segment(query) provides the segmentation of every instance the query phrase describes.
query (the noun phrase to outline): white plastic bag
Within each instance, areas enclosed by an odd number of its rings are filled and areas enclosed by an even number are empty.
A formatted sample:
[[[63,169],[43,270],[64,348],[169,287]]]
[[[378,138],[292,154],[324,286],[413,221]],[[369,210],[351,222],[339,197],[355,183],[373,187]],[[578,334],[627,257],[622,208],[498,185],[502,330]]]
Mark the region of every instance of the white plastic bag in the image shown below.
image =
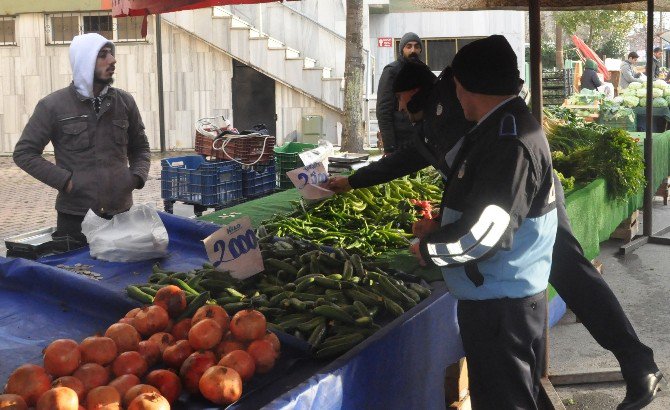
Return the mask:
[[[86,237],[89,244],[91,257],[113,262],[132,262],[146,260],[166,256],[169,241],[168,233],[157,212],[152,206],[141,204],[134,205],[126,212],[116,215],[110,220],[99,217],[90,209],[82,222],[82,232]]]

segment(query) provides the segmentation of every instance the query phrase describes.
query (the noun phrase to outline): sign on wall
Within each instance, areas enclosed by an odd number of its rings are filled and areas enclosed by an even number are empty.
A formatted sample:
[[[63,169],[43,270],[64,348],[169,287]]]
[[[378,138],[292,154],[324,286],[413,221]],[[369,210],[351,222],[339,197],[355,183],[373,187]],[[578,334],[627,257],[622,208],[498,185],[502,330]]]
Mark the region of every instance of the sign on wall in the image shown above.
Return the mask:
[[[379,37],[378,40],[378,47],[393,47],[393,38],[391,37]]]

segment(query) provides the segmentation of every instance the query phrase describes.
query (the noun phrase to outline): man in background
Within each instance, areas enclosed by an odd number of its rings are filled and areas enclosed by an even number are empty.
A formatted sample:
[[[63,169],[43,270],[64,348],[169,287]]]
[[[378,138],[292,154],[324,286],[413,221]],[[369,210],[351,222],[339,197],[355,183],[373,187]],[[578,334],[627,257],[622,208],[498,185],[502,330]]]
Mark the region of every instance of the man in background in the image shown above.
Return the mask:
[[[422,51],[421,40],[417,34],[408,31],[401,39],[399,44],[400,52],[398,59],[385,66],[381,75],[377,95],[376,114],[379,126],[384,153],[389,154],[411,144],[412,126],[406,115],[398,110],[398,101],[393,90],[393,86],[396,76],[406,62],[412,59],[418,59]]]

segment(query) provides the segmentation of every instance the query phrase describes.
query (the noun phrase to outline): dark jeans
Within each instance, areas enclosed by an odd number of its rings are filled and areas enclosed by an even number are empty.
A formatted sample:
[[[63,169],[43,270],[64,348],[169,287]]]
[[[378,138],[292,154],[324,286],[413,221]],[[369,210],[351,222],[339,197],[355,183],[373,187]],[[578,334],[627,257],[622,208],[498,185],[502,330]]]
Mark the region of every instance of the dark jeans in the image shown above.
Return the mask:
[[[56,240],[63,238],[68,237],[82,244],[82,246],[87,244],[86,236],[81,233],[81,225],[85,215],[76,215],[68,214],[58,211],[56,231],[52,234],[52,238]]]
[[[472,408],[476,410],[505,410],[509,409],[528,410],[536,409],[540,386],[540,380],[545,363],[545,317],[547,310],[545,291],[529,297],[517,299],[498,299],[478,301],[466,300],[458,300],[458,319],[462,341],[467,360]]]
[[[611,351],[620,363],[622,373],[626,382],[645,374],[657,372],[658,368],[654,362],[652,349],[641,343],[615,295],[592,264],[584,255],[581,246],[573,235],[563,201],[559,200],[557,209],[558,213],[558,226],[556,240],[553,250],[553,259],[549,281],[567,305],[575,314],[598,343],[604,348]]]

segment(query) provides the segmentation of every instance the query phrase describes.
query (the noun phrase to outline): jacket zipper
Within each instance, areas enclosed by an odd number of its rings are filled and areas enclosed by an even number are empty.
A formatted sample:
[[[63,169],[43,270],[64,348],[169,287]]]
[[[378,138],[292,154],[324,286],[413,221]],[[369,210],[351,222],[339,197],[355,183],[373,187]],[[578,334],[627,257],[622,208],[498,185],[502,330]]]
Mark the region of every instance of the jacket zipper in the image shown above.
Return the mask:
[[[59,122],[64,121],[80,118],[86,118],[89,116],[86,114],[82,114],[84,115],[74,116],[63,118],[58,120]]]

